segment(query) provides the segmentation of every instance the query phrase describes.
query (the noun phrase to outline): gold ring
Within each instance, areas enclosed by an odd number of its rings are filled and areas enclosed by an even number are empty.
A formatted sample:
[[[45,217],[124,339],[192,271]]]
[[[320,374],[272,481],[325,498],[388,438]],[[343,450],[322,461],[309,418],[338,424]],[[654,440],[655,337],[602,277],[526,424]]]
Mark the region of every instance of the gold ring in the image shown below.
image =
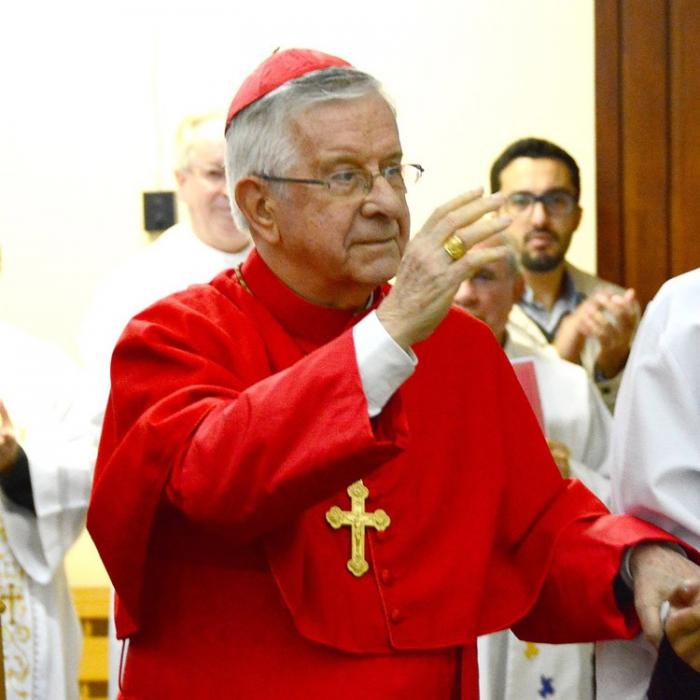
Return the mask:
[[[456,234],[451,234],[444,242],[442,247],[445,251],[455,262],[465,255],[467,248],[463,240]]]

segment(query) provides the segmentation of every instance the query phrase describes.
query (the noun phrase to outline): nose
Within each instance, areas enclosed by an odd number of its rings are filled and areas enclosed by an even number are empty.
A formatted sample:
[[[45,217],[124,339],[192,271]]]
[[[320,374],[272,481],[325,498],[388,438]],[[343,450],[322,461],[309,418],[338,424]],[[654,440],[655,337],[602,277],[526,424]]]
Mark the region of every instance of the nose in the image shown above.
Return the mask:
[[[372,183],[371,187],[363,199],[362,210],[363,215],[369,217],[377,215],[383,215],[392,218],[396,218],[402,215],[406,209],[405,193],[392,187],[386,179],[379,174],[375,174]]]
[[[549,216],[547,211],[542,201],[535,201],[532,207],[530,217],[532,222],[535,227],[540,227],[548,220]]]
[[[460,285],[455,295],[454,300],[457,304],[466,308],[471,309],[476,304],[477,300],[475,286],[471,280],[464,280]]]

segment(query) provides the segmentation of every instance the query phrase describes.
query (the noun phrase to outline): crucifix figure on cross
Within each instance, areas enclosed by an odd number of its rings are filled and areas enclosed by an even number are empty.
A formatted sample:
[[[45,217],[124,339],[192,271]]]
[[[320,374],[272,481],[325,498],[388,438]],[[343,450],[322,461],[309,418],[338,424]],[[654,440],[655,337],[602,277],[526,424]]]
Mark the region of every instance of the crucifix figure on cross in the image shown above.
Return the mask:
[[[390,524],[390,518],[384,510],[378,509],[372,513],[365,512],[364,503],[370,492],[360,479],[348,487],[347,492],[351,500],[351,511],[344,511],[338,506],[331,507],[326,514],[326,520],[335,530],[346,525],[351,527],[351,558],[347,563],[348,570],[358,578],[368,572],[369,566],[365,558],[365,528],[369,526],[381,531],[385,530]]]

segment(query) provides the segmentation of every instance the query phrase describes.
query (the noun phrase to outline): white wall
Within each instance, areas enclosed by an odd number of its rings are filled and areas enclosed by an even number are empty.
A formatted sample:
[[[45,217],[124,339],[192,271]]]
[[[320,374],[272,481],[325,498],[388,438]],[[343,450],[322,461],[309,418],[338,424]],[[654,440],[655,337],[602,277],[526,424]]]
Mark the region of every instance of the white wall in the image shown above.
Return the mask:
[[[490,162],[508,142],[525,135],[542,135],[567,147],[582,167],[584,222],[574,241],[572,259],[587,269],[594,269],[594,151],[593,0],[397,0],[214,2],[210,0],[135,0],[117,3],[95,1],[51,3],[47,1],[4,12],[0,22],[0,60],[3,67],[0,118],[0,238],[5,266],[0,281],[0,315],[73,351],[73,339],[96,284],[107,271],[148,240],[141,230],[141,191],[171,186],[171,141],[175,125],[186,113],[226,106],[242,78],[276,47],[309,46],[340,55],[380,78],[395,99],[406,157],[423,164],[427,172],[412,201],[414,231],[437,204],[476,184],[486,184]]]

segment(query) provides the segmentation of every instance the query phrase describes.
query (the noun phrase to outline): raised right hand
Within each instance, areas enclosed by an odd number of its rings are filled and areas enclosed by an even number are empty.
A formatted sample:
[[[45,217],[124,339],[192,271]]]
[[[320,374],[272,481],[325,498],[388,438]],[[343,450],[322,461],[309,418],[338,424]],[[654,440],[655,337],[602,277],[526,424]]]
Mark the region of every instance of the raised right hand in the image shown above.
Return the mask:
[[[482,188],[463,194],[435,210],[423,227],[409,242],[398,270],[393,288],[377,309],[377,317],[394,340],[405,349],[429,336],[444,318],[462,281],[479,268],[505,255],[505,248],[501,246],[471,251],[472,246],[507,227],[511,221],[510,217],[495,217],[486,216],[502,206],[503,198],[499,193],[484,197]],[[454,260],[443,247],[443,243],[453,234],[459,235],[468,250],[460,260]]]

